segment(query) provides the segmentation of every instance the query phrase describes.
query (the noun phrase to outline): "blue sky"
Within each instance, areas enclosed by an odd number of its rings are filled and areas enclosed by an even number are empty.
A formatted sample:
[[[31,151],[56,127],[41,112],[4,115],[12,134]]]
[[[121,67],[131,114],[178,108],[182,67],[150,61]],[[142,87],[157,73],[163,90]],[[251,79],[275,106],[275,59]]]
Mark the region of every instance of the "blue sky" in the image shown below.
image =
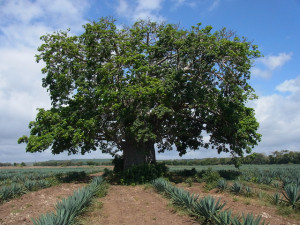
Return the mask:
[[[48,93],[41,86],[42,75],[40,71],[44,64],[37,64],[34,57],[37,47],[41,44],[39,36],[59,30],[71,29],[72,34],[80,34],[82,30],[82,25],[90,21],[97,20],[104,16],[112,16],[117,19],[118,26],[129,25],[138,19],[150,19],[154,21],[179,24],[183,27],[188,28],[200,22],[205,26],[210,25],[216,30],[225,27],[234,31],[240,36],[244,36],[258,46],[264,57],[255,61],[252,70],[252,77],[250,82],[255,89],[259,99],[248,104],[255,109],[257,119],[260,123],[259,131],[263,136],[262,140],[253,151],[269,154],[275,150],[288,149],[296,151],[300,150],[300,0],[294,0],[283,1],[279,0],[250,1],[232,0],[88,0],[0,0],[0,162],[41,161],[51,159],[64,159],[83,158],[82,156],[68,156],[64,154],[53,156],[49,151],[33,154],[25,152],[25,145],[17,145],[17,139],[24,134],[29,134],[28,123],[35,118],[36,108],[48,108],[50,104]],[[189,152],[183,158],[194,158],[213,157],[218,156],[214,150],[201,150]],[[173,151],[158,155],[158,159],[169,158],[178,158],[177,151]],[[84,156],[84,158],[98,158],[109,157],[97,151]]]

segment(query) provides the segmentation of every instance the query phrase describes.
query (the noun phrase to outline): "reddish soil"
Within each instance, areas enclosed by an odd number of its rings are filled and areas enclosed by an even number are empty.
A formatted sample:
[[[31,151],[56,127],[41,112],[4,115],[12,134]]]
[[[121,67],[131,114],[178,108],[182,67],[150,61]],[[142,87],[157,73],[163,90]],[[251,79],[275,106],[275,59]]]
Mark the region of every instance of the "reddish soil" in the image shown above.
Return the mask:
[[[160,224],[161,225],[187,225],[198,224],[189,217],[185,215],[177,215],[172,208],[168,206],[169,201],[158,194],[151,188],[145,189],[144,186],[115,186],[113,185],[109,187],[108,193],[105,197],[100,199],[103,204],[102,208],[91,211],[84,214],[80,221],[80,224],[89,225],[97,225],[101,224],[110,225],[125,225],[129,224],[154,225]]]
[[[185,215],[180,215],[169,205],[169,201],[156,192],[151,188],[145,188],[148,186],[115,186],[113,185],[109,188],[108,193],[105,197],[97,199],[99,207],[93,207],[84,214],[80,220],[80,224],[85,225],[96,225],[100,224],[111,225],[141,224],[146,225],[154,224],[167,225],[186,225],[199,224],[191,218]],[[0,225],[25,225],[32,224],[31,218],[37,218],[42,214],[47,212],[54,211],[54,207],[57,201],[70,195],[79,188],[86,184],[72,184],[63,184],[53,187],[26,194],[19,198],[0,205]],[[192,187],[187,187],[181,183],[179,186],[186,189],[192,193],[197,193],[202,197],[207,195],[211,195],[217,198],[220,198],[227,203],[225,208],[231,210],[235,215],[239,215],[243,212],[246,213],[252,213],[256,216],[261,215],[265,221],[271,225],[300,225],[300,221],[289,218],[279,216],[276,212],[276,208],[265,205],[260,202],[256,199],[238,196],[234,196],[228,192],[219,193],[214,190],[206,193],[203,188],[203,184],[194,183]]]
[[[31,217],[36,219],[40,217],[40,215],[50,211],[54,211],[54,208],[58,200],[59,200],[73,194],[74,191],[85,185],[86,184],[78,184],[71,183],[67,184],[63,184],[56,186],[29,193],[24,195],[17,199],[14,199],[1,205],[0,206],[0,225],[25,225],[32,224]]]
[[[190,192],[190,193],[194,193],[199,194],[200,198],[205,196],[210,195],[216,198],[221,198],[221,202],[226,202],[224,209],[227,209],[231,210],[233,214],[238,215],[244,214],[251,213],[256,216],[261,215],[263,220],[265,220],[268,224],[273,225],[300,225],[300,221],[289,218],[284,217],[277,215],[275,208],[262,204],[257,200],[253,198],[248,198],[239,196],[235,196],[229,193],[225,192],[217,192],[216,190],[212,190],[208,192],[204,192],[203,184],[195,183],[190,187],[186,187],[186,185],[181,184],[177,185],[184,188]]]

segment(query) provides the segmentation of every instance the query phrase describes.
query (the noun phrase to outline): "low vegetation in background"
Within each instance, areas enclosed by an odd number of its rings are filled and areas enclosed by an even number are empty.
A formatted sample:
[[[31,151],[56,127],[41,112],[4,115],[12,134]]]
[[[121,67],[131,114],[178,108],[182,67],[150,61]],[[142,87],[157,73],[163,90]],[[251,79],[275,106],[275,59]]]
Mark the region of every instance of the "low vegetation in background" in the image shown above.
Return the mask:
[[[243,158],[239,158],[240,162],[244,165],[264,165],[271,164],[269,165],[278,164],[300,164],[300,152],[294,151],[284,150],[276,151],[269,155],[268,156],[264,154],[260,153],[254,153]],[[223,165],[234,165],[235,163],[234,158],[223,158],[219,157],[218,158],[214,158],[192,159],[185,159],[165,160],[161,161],[167,165],[174,166],[200,166]]]
[[[1,170],[0,179],[0,204],[5,202],[9,200],[20,196],[30,191],[34,191],[56,185],[60,183],[77,181],[86,181],[88,174],[97,172],[101,171],[99,169],[89,168],[58,168],[56,169],[44,168],[39,170],[33,169],[9,169]]]

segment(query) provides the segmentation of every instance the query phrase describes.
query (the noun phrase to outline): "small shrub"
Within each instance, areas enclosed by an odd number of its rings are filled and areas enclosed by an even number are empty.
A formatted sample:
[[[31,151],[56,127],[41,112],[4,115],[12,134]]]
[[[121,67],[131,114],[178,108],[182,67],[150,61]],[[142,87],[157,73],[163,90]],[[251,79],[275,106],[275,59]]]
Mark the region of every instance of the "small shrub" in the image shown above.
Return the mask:
[[[240,200],[236,197],[233,197],[233,201],[236,202]]]
[[[70,171],[72,172],[64,173],[60,173],[55,175],[57,179],[61,182],[68,183],[75,181],[82,181],[87,178],[87,173],[86,175],[85,171],[79,171],[81,172],[74,171]]]
[[[215,183],[220,179],[220,175],[217,171],[213,171],[212,168],[208,168],[204,173],[202,177],[202,180],[207,183]]]
[[[235,170],[218,170],[219,175],[223,178],[227,180],[234,180],[238,178],[238,177],[242,175],[242,172]]]
[[[129,185],[136,184],[142,184],[146,183],[163,176],[167,173],[168,168],[163,164],[142,164],[144,165],[139,165],[130,167],[129,169],[118,172],[114,172],[109,181],[112,182],[116,182],[116,183]]]
[[[109,168],[104,168],[104,172],[102,176],[105,177],[109,176],[114,173],[112,172],[114,171],[107,169]]]
[[[190,177],[186,179],[185,183],[190,187],[192,186],[193,181],[194,180]]]

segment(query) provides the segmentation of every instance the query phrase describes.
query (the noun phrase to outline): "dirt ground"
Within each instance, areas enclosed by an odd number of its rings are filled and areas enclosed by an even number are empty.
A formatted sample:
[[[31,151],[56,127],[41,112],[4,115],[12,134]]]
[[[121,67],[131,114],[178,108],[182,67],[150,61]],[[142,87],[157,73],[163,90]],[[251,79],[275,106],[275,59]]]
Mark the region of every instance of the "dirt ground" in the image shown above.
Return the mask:
[[[151,188],[145,189],[145,186],[117,186],[111,185],[106,196],[100,199],[103,204],[101,209],[92,211],[85,213],[82,219],[80,220],[80,224],[85,225],[158,225],[187,225],[198,224],[186,215],[177,215],[172,208],[168,206],[169,201],[158,194]]]
[[[199,194],[200,197],[203,197],[207,195],[210,195],[216,198],[221,198],[221,202],[226,202],[224,209],[228,209],[232,211],[233,214],[237,215],[252,213],[256,216],[261,215],[263,220],[265,220],[268,224],[273,225],[300,225],[300,221],[289,218],[283,217],[276,214],[276,208],[269,207],[261,204],[256,200],[252,198],[248,198],[230,195],[232,194],[225,192],[220,193],[214,190],[207,192],[204,191],[203,184],[195,183],[191,187],[187,187],[183,184],[179,184],[180,187],[184,188],[190,192],[190,193],[194,193]]]
[[[10,201],[0,205],[0,225],[24,225],[33,224],[31,218],[37,219],[40,215],[50,211],[54,211],[54,207],[59,200],[73,194],[74,191],[86,185],[81,183],[77,184],[73,183],[69,183],[67,184],[63,184],[56,186],[29,193],[24,195],[19,198],[11,200]]]
[[[157,224],[164,225],[187,225],[198,224],[194,220],[186,215],[180,215],[169,205],[169,201],[153,190],[153,188],[145,186],[119,186],[111,185],[106,196],[102,198],[96,199],[100,207],[92,208],[84,213],[80,219],[79,224],[84,225],[136,225],[134,224],[145,225]],[[57,201],[70,195],[77,189],[82,187],[86,184],[72,184],[64,184],[33,192],[24,195],[19,198],[0,205],[0,225],[24,225],[33,224],[30,218],[38,218],[40,215],[50,211],[54,211],[54,207]],[[211,195],[217,198],[221,197],[221,199],[227,203],[225,208],[232,210],[233,214],[252,213],[256,216],[260,215],[271,225],[300,225],[300,221],[297,221],[290,218],[282,217],[276,214],[276,209],[259,203],[255,199],[239,197],[234,196],[228,193],[219,193],[214,190],[209,192],[205,192],[202,184],[195,183],[192,187],[187,187],[181,183],[179,186],[186,189],[192,193],[197,193],[202,197],[207,195]]]

